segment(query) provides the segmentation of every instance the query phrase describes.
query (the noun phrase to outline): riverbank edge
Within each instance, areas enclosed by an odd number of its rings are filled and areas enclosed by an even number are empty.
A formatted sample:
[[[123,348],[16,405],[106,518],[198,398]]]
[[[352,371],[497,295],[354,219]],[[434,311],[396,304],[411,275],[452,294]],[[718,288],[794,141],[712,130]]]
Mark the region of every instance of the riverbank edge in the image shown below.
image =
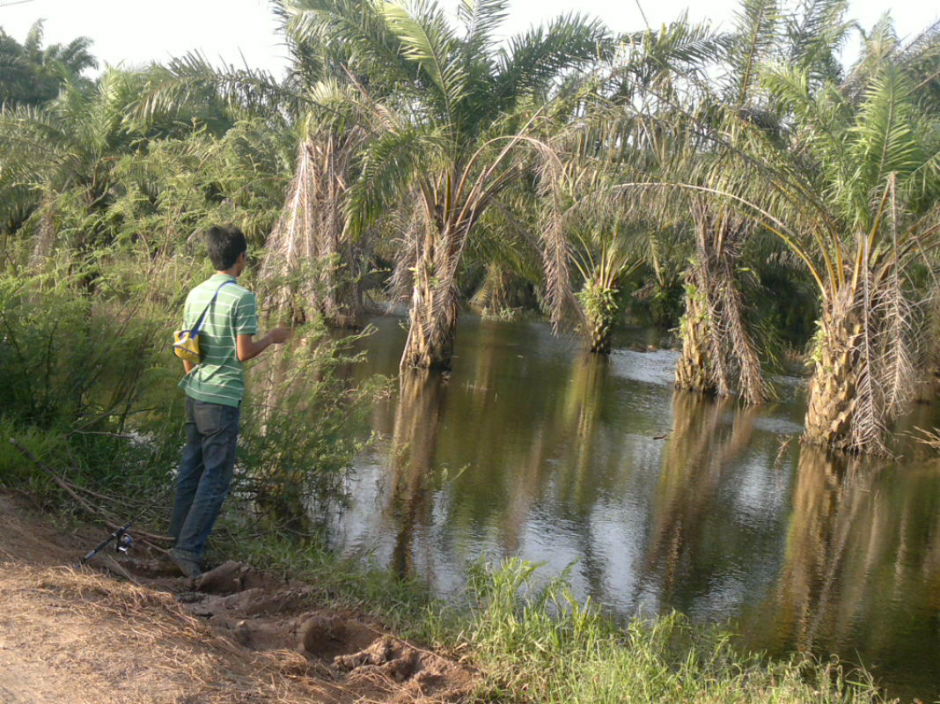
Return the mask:
[[[864,669],[797,653],[784,661],[740,649],[735,635],[723,627],[694,624],[678,612],[652,620],[619,618],[593,603],[578,603],[563,575],[543,587],[534,587],[540,566],[513,558],[497,563],[478,561],[471,565],[469,582],[459,600],[448,603],[432,595],[428,585],[416,579],[405,579],[380,566],[335,555],[315,541],[297,541],[286,535],[249,535],[228,520],[218,541],[217,558],[242,561],[313,585],[322,600],[334,608],[357,610],[402,638],[422,643],[445,657],[468,664],[480,673],[477,688],[468,701],[555,704],[597,704],[601,702],[790,703],[884,703],[901,701],[887,698]]]
[[[470,702],[553,704],[593,704],[602,702],[791,703],[888,703],[865,670],[799,655],[781,661],[739,649],[736,637],[725,629],[695,624],[677,613],[652,620],[618,618],[593,603],[578,603],[562,576],[537,589],[539,566],[513,558],[498,564],[479,562],[472,564],[464,595],[451,604],[434,597],[425,583],[398,577],[385,567],[336,555],[313,537],[295,534],[257,522],[235,496],[231,498],[211,543],[210,566],[234,559],[279,576],[308,583],[324,605],[360,612],[402,638],[423,643],[445,657],[468,664],[481,673]],[[65,533],[89,528],[88,517],[50,484],[49,477],[36,468],[21,463],[13,486],[0,477],[0,483],[32,497],[47,510],[43,519]],[[134,528],[160,534],[160,511]]]

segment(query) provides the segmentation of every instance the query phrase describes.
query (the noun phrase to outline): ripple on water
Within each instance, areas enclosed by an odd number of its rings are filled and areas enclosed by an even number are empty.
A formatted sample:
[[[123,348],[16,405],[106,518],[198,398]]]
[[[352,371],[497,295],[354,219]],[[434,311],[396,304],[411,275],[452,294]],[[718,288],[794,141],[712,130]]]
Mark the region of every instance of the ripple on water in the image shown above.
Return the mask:
[[[622,378],[663,386],[671,386],[674,382],[674,369],[679,354],[672,350],[659,350],[647,352],[638,352],[626,349],[613,350],[610,356],[610,370],[613,375]]]

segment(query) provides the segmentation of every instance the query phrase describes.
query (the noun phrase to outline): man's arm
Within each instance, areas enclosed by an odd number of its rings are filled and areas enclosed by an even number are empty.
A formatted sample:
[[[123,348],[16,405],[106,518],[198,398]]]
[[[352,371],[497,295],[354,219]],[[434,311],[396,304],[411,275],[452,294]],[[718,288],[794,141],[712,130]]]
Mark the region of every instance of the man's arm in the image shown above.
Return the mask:
[[[247,361],[257,356],[272,344],[281,344],[287,340],[290,332],[288,328],[282,327],[277,327],[268,332],[264,337],[254,340],[252,335],[241,334],[237,335],[237,355],[239,360],[243,362]]]

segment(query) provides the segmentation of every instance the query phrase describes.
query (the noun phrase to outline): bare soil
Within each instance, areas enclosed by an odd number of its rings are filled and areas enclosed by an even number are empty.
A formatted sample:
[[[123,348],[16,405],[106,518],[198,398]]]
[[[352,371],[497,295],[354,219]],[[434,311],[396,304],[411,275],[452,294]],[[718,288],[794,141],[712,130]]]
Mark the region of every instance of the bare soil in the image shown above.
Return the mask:
[[[280,579],[241,563],[227,562],[195,581],[175,576],[171,564],[135,548],[136,556],[123,557],[110,550],[87,567],[77,567],[78,558],[103,537],[101,528],[58,529],[17,495],[0,494],[0,703],[5,704],[158,704],[242,704],[318,702],[425,703],[466,701],[475,679],[469,668],[394,636],[363,615],[320,607],[310,584]]]

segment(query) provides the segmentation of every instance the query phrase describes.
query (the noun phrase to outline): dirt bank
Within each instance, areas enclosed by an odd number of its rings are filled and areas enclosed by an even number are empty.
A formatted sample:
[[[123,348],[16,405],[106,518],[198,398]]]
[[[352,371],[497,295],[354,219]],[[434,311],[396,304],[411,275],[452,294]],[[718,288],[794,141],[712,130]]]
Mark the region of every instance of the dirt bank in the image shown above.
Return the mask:
[[[78,557],[103,536],[99,528],[58,531],[22,499],[0,493],[0,513],[5,521],[0,536],[0,704],[108,704],[112,703],[241,704],[312,702],[464,702],[474,680],[468,668],[394,637],[362,615],[320,608],[309,584],[278,579],[242,564],[228,562],[194,582],[173,575],[167,564],[145,550],[118,562],[112,550],[92,567],[76,568]]]

